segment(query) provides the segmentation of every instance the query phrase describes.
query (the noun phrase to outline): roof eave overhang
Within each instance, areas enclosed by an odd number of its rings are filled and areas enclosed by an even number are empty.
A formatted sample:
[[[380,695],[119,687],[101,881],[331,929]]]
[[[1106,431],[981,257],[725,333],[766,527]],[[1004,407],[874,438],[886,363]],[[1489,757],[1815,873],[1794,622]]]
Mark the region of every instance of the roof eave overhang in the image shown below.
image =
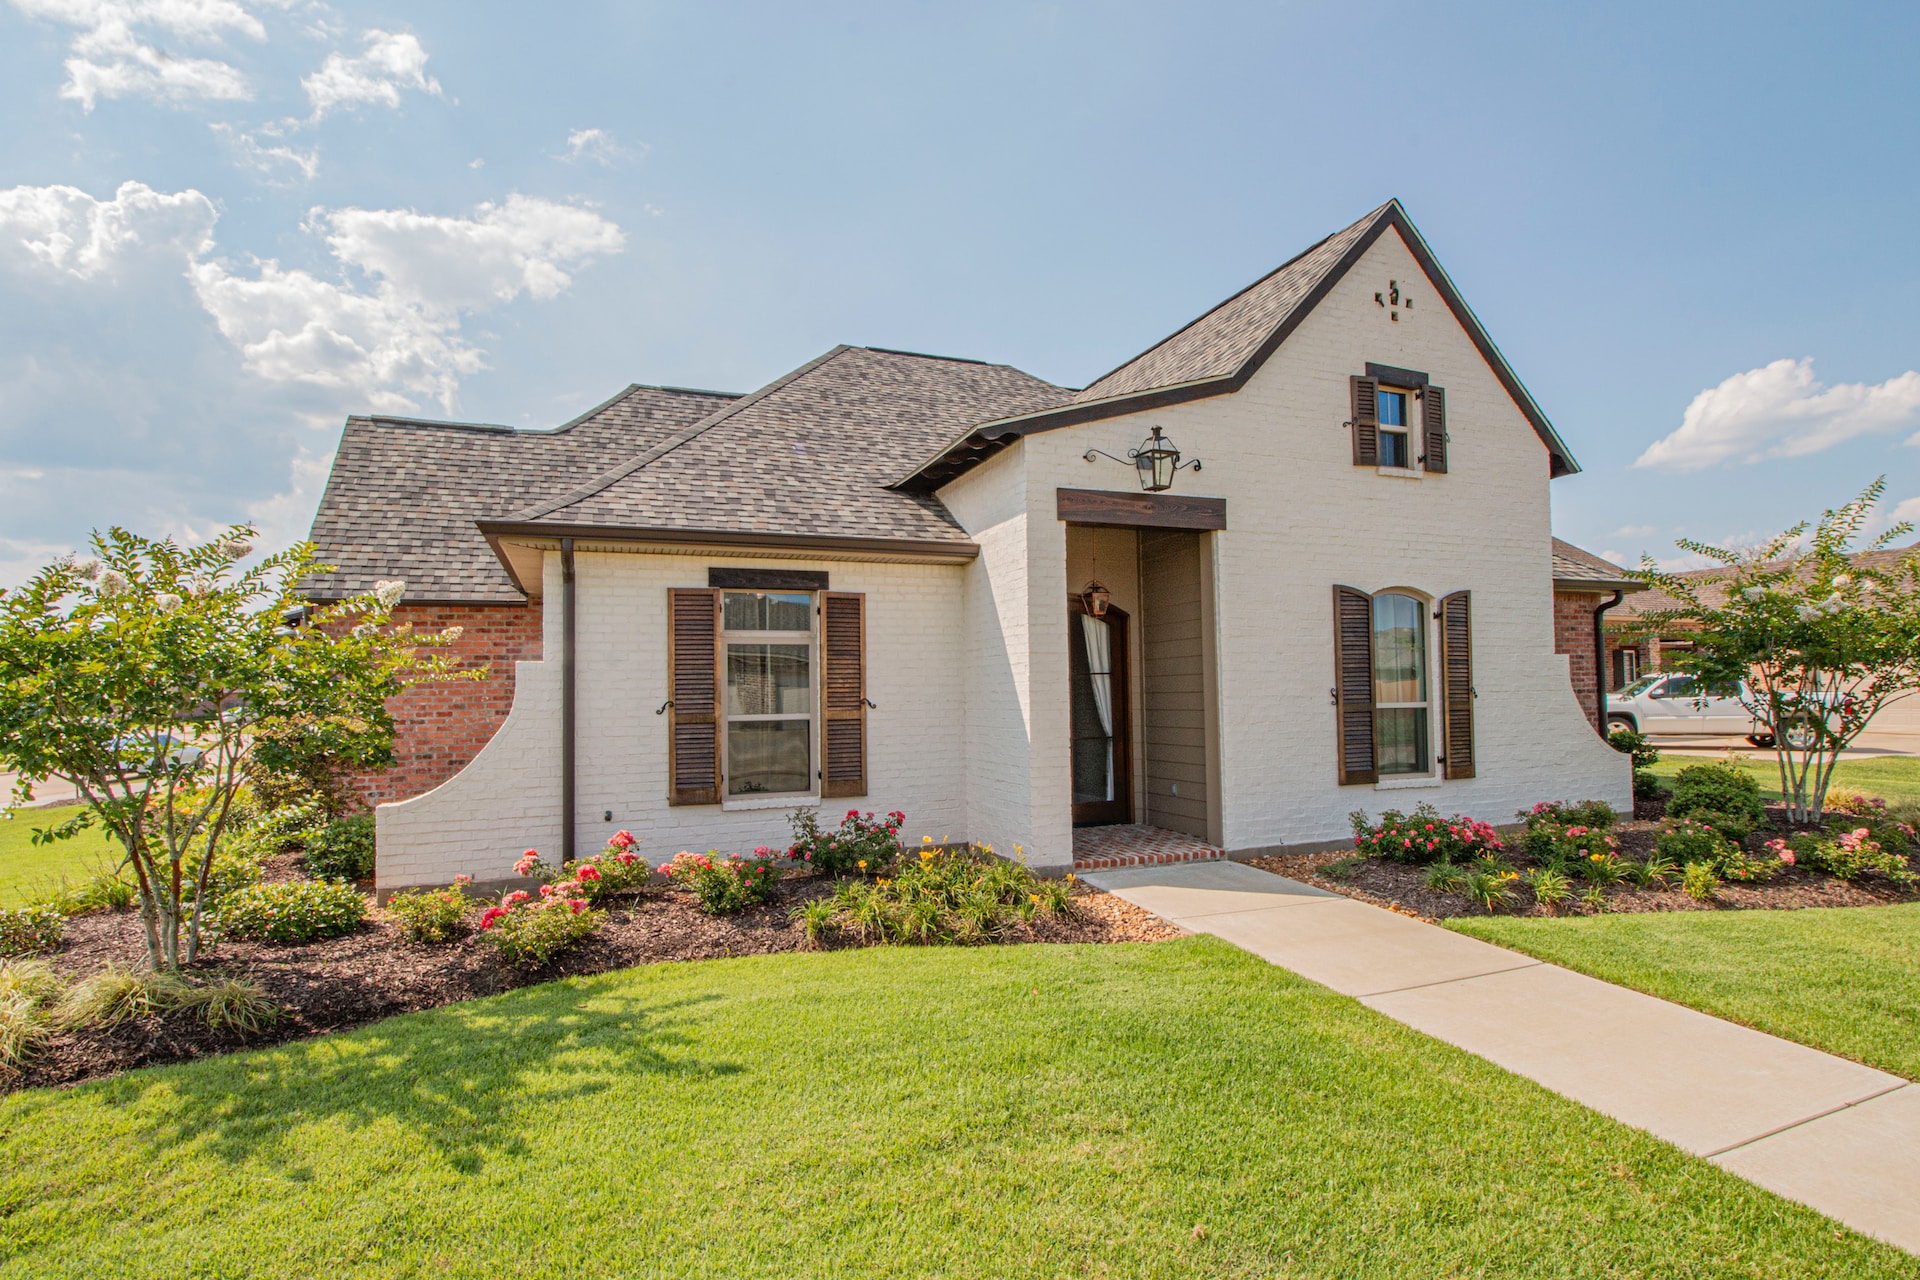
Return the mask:
[[[1618,590],[1630,594],[1648,589],[1646,583],[1628,579],[1603,579],[1555,577],[1553,581],[1555,591],[1574,592],[1601,592]]]
[[[545,550],[557,549],[562,538],[572,538],[576,543],[603,544],[625,550],[652,548],[675,552],[756,553],[787,558],[852,558],[965,565],[978,557],[980,549],[973,541],[938,541],[656,527],[631,527],[513,521],[478,521],[477,526],[517,588],[530,595],[540,594],[541,584],[525,582],[508,549],[510,545]]]
[[[1026,435],[1238,392],[1389,227],[1396,229],[1439,294],[1549,452],[1549,478],[1577,473],[1582,468],[1522,383],[1396,200],[1384,211],[1273,330],[1256,351],[1232,373],[1103,399],[1062,405],[976,427],[893,487],[911,491],[933,491]]]

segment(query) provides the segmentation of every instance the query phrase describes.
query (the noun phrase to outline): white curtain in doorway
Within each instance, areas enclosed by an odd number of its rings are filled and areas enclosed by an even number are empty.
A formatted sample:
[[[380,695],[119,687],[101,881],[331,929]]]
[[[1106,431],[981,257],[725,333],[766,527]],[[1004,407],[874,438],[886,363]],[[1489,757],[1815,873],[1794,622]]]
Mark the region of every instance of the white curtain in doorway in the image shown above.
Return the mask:
[[[1110,800],[1115,794],[1113,773],[1114,755],[1111,741],[1113,734],[1113,702],[1111,648],[1111,627],[1106,621],[1087,614],[1080,615],[1093,693],[1103,730],[1109,740],[1106,762],[1106,795]]]

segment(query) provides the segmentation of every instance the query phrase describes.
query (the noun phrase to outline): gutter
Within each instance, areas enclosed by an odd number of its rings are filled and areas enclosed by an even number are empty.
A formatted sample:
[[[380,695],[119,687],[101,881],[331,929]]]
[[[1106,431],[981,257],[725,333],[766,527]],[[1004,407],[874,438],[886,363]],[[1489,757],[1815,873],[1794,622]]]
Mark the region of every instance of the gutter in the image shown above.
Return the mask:
[[[1609,736],[1606,727],[1607,689],[1606,650],[1604,630],[1604,614],[1622,602],[1626,593],[1623,589],[1615,588],[1612,599],[1595,607],[1593,616],[1596,674],[1596,688],[1598,731],[1605,741]]]
[[[558,860],[562,865],[575,857],[576,762],[575,745],[576,707],[576,582],[573,537],[563,537],[560,541],[560,559],[562,578],[562,650],[561,661],[562,683],[561,767],[562,817],[561,853]]]

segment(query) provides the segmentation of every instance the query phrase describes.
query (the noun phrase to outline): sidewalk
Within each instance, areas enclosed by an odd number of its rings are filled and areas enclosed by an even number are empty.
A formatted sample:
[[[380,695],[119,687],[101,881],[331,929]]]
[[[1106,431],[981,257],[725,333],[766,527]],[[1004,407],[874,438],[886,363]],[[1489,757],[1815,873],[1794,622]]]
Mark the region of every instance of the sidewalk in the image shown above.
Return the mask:
[[[1627,1124],[1640,1128],[1785,1197],[1801,1202],[1866,1233],[1920,1254],[1920,1084],[1604,982],[1422,922],[1240,864],[1215,862],[1090,873],[1085,880],[1189,930],[1212,934]]]

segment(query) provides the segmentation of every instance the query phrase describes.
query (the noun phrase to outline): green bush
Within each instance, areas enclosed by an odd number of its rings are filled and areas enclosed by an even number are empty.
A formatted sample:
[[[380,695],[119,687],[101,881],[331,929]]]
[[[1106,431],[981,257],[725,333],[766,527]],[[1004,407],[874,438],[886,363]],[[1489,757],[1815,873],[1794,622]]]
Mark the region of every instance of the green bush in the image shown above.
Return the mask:
[[[1667,808],[1668,816],[1677,818],[1697,814],[1711,813],[1746,818],[1750,830],[1767,822],[1758,781],[1745,771],[1726,764],[1707,763],[1687,767],[1677,774]]]
[[[1529,829],[1537,825],[1555,825],[1565,827],[1583,827],[1607,830],[1615,825],[1619,815],[1608,803],[1597,800],[1587,800],[1578,802],[1543,802],[1515,815],[1525,821]]]
[[[717,851],[703,854],[682,852],[660,869],[673,882],[694,892],[707,914],[730,914],[764,902],[770,898],[777,875],[771,858],[762,854],[747,859],[732,855],[720,856]]]
[[[1862,873],[1875,873],[1904,886],[1920,882],[1905,856],[1888,850],[1873,837],[1872,828],[1862,825],[1828,839],[1798,837],[1791,844],[1801,864],[1824,870],[1840,879],[1851,880]]]
[[[1550,821],[1534,819],[1530,822],[1523,840],[1525,851],[1542,865],[1565,871],[1573,864],[1614,857],[1618,840],[1602,828],[1577,825],[1569,826]]]
[[[1689,812],[1685,817],[1696,824],[1711,827],[1727,840],[1736,845],[1743,845],[1756,826],[1745,813],[1696,809]]]
[[[1656,856],[1684,867],[1693,863],[1700,863],[1712,868],[1739,850],[1714,827],[1687,818],[1675,819],[1669,817],[1656,839]]]
[[[1660,753],[1647,736],[1635,731],[1623,729],[1613,729],[1608,736],[1608,742],[1616,751],[1630,755],[1633,768],[1636,774],[1649,769],[1660,759]]]
[[[472,905],[465,893],[464,884],[458,883],[448,889],[423,889],[392,895],[384,909],[392,917],[399,932],[410,941],[429,944],[447,944],[461,935],[465,916]]]
[[[1419,865],[1442,861],[1463,862],[1480,855],[1502,850],[1504,845],[1491,825],[1459,814],[1444,819],[1430,803],[1423,803],[1410,816],[1394,809],[1383,811],[1377,823],[1370,823],[1364,810],[1355,810],[1349,816],[1354,835],[1355,853]]]
[[[604,911],[591,908],[584,898],[568,896],[564,891],[535,898],[523,891],[515,891],[503,897],[501,905],[488,909],[481,921],[482,936],[489,940],[507,962],[521,968],[537,968],[590,935],[606,917]],[[556,888],[548,884],[543,890]]]
[[[1711,863],[1703,861],[1685,863],[1682,873],[1682,886],[1687,895],[1697,901],[1706,902],[1712,900],[1720,883]]]
[[[302,858],[310,874],[322,879],[352,882],[366,880],[373,875],[375,863],[375,818],[370,813],[337,820],[306,837]]]
[[[52,950],[58,947],[64,935],[65,917],[54,904],[42,902],[16,908],[0,908],[0,957],[23,956]]]
[[[1038,912],[1064,917],[1073,915],[1075,876],[1042,882],[1024,866],[961,848],[927,846],[911,858],[903,858],[895,876],[844,882],[831,901],[833,925],[872,942],[944,944],[985,942],[999,936],[1016,921],[1030,920]]]
[[[1633,774],[1632,784],[1634,799],[1639,800],[1648,800],[1657,799],[1667,794],[1667,788],[1658,776],[1650,770],[1636,769]]]
[[[794,841],[785,856],[828,877],[852,874],[880,875],[902,854],[898,835],[906,815],[896,811],[877,821],[873,814],[849,809],[836,830],[826,831],[819,826],[814,809],[799,809],[790,818]]]
[[[223,937],[283,943],[302,943],[340,935],[360,926],[366,914],[366,899],[349,884],[330,881],[264,883],[245,887],[219,900],[212,908],[212,926]]]
[[[632,846],[638,842],[625,830],[614,833],[604,851],[593,858],[566,862],[561,875],[579,882],[581,896],[595,903],[610,895],[631,891],[645,885],[653,875],[653,869],[642,857],[632,851]]]

